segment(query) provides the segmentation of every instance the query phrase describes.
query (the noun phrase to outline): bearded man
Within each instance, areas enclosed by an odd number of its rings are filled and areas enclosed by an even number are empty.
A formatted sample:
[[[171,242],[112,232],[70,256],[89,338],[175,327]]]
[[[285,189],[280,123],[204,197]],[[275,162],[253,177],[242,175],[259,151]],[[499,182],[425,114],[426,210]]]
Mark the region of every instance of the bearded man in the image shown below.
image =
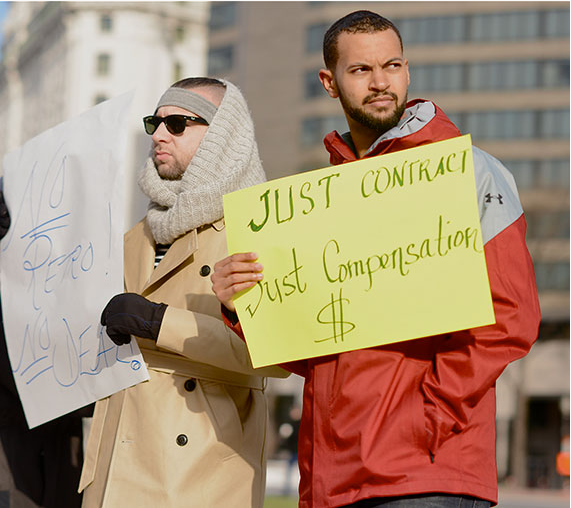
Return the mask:
[[[498,160],[474,146],[474,164],[484,248],[496,321],[493,325],[291,363],[285,367],[305,378],[303,410],[299,434],[300,508],[418,508],[485,508],[498,503],[495,444],[495,382],[507,365],[526,354],[537,337],[540,314],[532,262],[525,243],[526,224],[513,177]],[[324,68],[318,74],[328,96],[340,100],[349,126],[348,134],[331,133],[324,138],[333,165],[390,153],[459,136],[459,130],[433,102],[420,99],[406,102],[410,77],[399,31],[391,21],[370,11],[356,11],[335,22],[324,35]],[[262,279],[262,266],[253,253],[238,253],[217,263],[212,278],[214,291],[222,304],[227,324],[240,334],[232,296]],[[412,311],[406,319],[423,319]],[[382,222],[383,217],[369,219]]]

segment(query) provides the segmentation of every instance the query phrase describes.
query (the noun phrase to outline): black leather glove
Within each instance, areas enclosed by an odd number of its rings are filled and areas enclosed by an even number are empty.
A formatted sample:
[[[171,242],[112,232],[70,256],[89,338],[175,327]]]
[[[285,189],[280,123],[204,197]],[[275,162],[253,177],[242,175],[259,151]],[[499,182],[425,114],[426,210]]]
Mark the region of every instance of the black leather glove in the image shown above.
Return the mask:
[[[3,193],[4,192],[0,191],[0,239],[2,239],[6,234],[10,226],[11,221],[7,206],[5,202]]]
[[[101,318],[101,324],[105,326],[108,335],[115,344],[119,345],[128,344],[131,340],[131,335],[135,335],[139,337],[157,340],[161,325],[167,305],[163,303],[154,303],[139,295],[134,293],[125,293],[114,296],[108,303],[102,313]]]

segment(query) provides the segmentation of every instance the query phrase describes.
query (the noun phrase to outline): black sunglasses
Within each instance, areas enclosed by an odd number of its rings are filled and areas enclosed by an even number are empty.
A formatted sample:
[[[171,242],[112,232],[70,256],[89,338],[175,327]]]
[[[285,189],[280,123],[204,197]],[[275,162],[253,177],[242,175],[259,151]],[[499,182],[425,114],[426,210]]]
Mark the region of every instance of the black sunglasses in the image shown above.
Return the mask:
[[[200,117],[191,115],[180,115],[177,114],[164,117],[153,115],[147,116],[143,118],[145,130],[147,134],[152,135],[163,121],[167,129],[171,134],[176,135],[183,133],[189,121],[200,124],[208,125],[208,122],[204,119]]]

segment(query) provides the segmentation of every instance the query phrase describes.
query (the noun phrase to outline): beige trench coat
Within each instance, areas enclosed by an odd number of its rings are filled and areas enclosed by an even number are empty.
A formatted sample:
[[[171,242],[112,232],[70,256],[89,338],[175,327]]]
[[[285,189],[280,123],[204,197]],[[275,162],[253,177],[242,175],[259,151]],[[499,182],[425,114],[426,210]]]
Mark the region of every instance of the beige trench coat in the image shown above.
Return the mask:
[[[159,265],[154,269],[155,243],[147,223],[143,220],[125,235],[125,290],[143,295],[152,301],[168,303],[157,343],[144,339],[137,339],[151,379],[97,402],[88,442],[79,490],[85,489],[83,508],[153,508],[220,507],[231,508],[262,507],[265,487],[265,445],[267,414],[263,376],[287,377],[288,373],[277,366],[253,370],[245,344],[221,321],[220,304],[212,292],[209,272],[215,263],[227,255],[223,221],[190,232],[174,242]]]

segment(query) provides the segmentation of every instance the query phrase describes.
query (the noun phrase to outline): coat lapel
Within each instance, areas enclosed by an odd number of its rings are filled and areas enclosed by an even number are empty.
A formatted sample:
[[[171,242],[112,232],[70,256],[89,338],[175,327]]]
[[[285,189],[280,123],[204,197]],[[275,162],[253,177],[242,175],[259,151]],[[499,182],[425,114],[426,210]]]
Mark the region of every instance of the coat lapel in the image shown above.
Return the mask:
[[[150,277],[142,290],[143,295],[150,293],[155,284],[175,270],[191,256],[195,253],[198,247],[197,234],[197,230],[193,230],[188,233],[175,240],[157,267],[151,274]],[[154,253],[154,245],[153,250]]]
[[[126,292],[135,292],[145,296],[151,293],[155,285],[180,266],[198,250],[198,230],[193,230],[175,240],[155,270],[154,268],[155,252],[155,242],[149,227],[145,220],[142,220],[125,235],[124,272]],[[219,231],[224,229],[224,221],[221,219],[210,226]]]

